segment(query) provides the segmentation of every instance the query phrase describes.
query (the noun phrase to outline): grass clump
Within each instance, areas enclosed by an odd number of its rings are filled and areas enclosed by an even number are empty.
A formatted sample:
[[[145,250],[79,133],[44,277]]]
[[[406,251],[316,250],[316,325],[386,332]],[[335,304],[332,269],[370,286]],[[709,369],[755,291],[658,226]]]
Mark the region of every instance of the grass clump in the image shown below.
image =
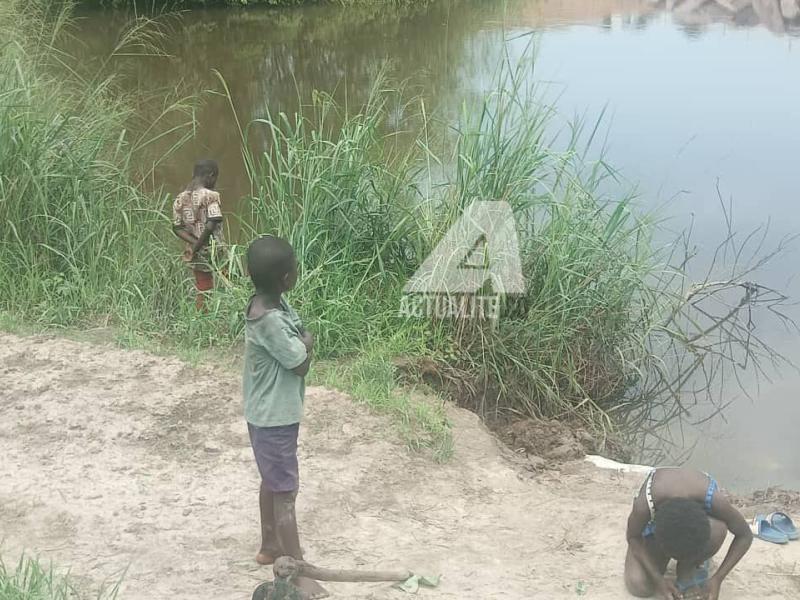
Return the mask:
[[[556,114],[530,85],[526,62],[501,64],[493,90],[469,100],[455,119],[430,116],[422,100],[409,99],[380,76],[367,103],[354,110],[342,108],[326,93],[316,93],[297,115],[271,114],[239,127],[251,185],[239,246],[232,246],[226,276],[208,301],[208,313],[198,314],[189,298],[191,286],[170,233],[168,196],[144,192],[133,175],[151,141],[172,134],[178,146],[192,124],[190,117],[177,126],[127,127],[142,110],[116,91],[115,76],[87,75],[56,47],[67,18],[48,13],[48,3],[12,1],[0,6],[0,30],[6,43],[0,61],[0,307],[13,320],[53,327],[111,327],[126,344],[188,349],[231,347],[242,341],[242,312],[251,288],[241,266],[244,245],[255,236],[269,232],[288,238],[298,253],[303,272],[291,298],[318,339],[318,357],[339,362],[320,371],[320,379],[396,416],[413,445],[428,445],[445,456],[450,446],[444,409],[400,388],[400,380],[423,380],[482,414],[578,418],[600,432],[626,422],[648,432],[664,421],[688,413],[685,391],[710,390],[721,364],[735,364],[743,356],[775,359],[768,346],[748,331],[751,310],[760,303],[772,310],[785,299],[744,278],[752,271],[746,268],[693,285],[685,269],[692,252],[688,242],[657,249],[651,240],[658,227],[625,193],[605,192],[615,175],[602,159],[588,160],[595,130],[556,127]],[[477,200],[507,202],[513,211],[526,293],[503,304],[499,320],[416,318],[400,314],[405,284],[467,207]],[[744,293],[718,316],[700,301],[726,296]],[[148,29],[135,26],[128,40],[139,48],[153,41]],[[156,115],[156,124],[169,122],[165,114],[190,115],[187,105],[176,103]],[[755,237],[749,235],[732,253],[739,260]],[[737,246],[733,233],[725,242]]]
[[[350,113],[325,94],[316,93],[300,115],[269,114],[243,128],[243,148],[251,148],[253,138],[267,140],[265,151],[245,154],[253,190],[248,219],[254,233],[268,231],[292,240],[306,274],[294,297],[321,337],[328,356],[358,357],[349,372],[385,365],[361,379],[387,382],[389,356],[402,356],[412,372],[481,414],[580,419],[601,435],[625,422],[649,432],[710,399],[723,371],[744,357],[778,359],[767,343],[748,334],[751,310],[762,304],[774,312],[786,298],[746,279],[753,271],[737,260],[721,283],[711,284],[713,272],[693,283],[687,271],[694,251],[682,236],[677,243],[658,246],[652,240],[660,230],[655,217],[638,208],[632,195],[619,192],[615,172],[600,158],[588,160],[598,126],[588,130],[580,123],[556,128],[556,113],[539,95],[523,62],[501,64],[493,89],[467,103],[456,120],[428,116],[423,101],[406,101],[380,77],[366,105]],[[499,320],[416,318],[399,314],[405,284],[467,207],[476,201],[506,201],[514,213],[526,293],[505,301]],[[718,251],[740,257],[761,248],[763,237],[730,233]],[[735,310],[707,303],[724,290]],[[762,266],[772,253],[750,263]],[[398,105],[406,119],[397,123]],[[733,352],[717,352],[722,344]],[[386,397],[373,388],[371,396]]]
[[[104,587],[97,594],[88,594],[81,591],[71,582],[69,577],[57,574],[52,567],[45,567],[36,559],[22,556],[15,569],[11,570],[0,559],[0,600],[74,600],[84,598],[94,598],[98,600],[114,600],[117,596],[119,584]]]
[[[583,161],[578,130],[558,152],[548,134],[554,112],[528,88],[522,89],[523,69],[504,64],[494,91],[467,107],[455,125],[447,127],[407,104],[404,137],[412,143],[399,143],[400,132],[386,130],[389,107],[397,105],[399,92],[377,85],[366,106],[356,114],[347,114],[327,95],[316,93],[306,114],[268,116],[244,130],[244,146],[259,127],[270,144],[265,153],[247,156],[254,190],[248,222],[258,231],[272,231],[293,241],[305,273],[296,298],[333,355],[350,356],[374,347],[382,340],[402,338],[408,347],[392,343],[393,353],[434,363],[435,381],[460,400],[485,414],[510,409],[529,415],[554,417],[579,411],[590,420],[618,402],[633,377],[631,364],[640,358],[642,330],[636,330],[641,298],[654,265],[647,219],[636,218],[629,199],[604,198],[598,190],[609,171],[600,163],[587,166]],[[467,206],[479,199],[508,201],[516,216],[527,294],[506,306],[498,322],[404,318],[399,314],[404,285]]]
[[[111,331],[117,343],[152,350],[178,350],[182,355],[199,356],[208,348],[239,348],[243,330],[241,312],[252,289],[241,268],[242,247],[231,247],[230,276],[209,300],[209,313],[197,314],[191,300],[193,293],[188,270],[182,265],[170,225],[171,200],[164,192],[147,193],[136,181],[149,179],[151,173],[135,173],[152,140],[168,133],[176,137],[176,147],[191,126],[190,106],[176,103],[156,115],[154,122],[184,122],[184,126],[139,127],[141,104],[118,93],[117,76],[82,72],[78,63],[58,49],[60,40],[69,34],[68,12],[54,12],[47,2],[13,2],[0,5],[0,30],[6,43],[0,58],[0,321],[6,328],[30,331],[49,327]],[[358,296],[350,281],[337,283],[333,272],[305,270],[304,313],[320,335],[320,358],[342,356],[352,351],[368,332],[385,331],[388,325],[377,309],[354,301]],[[377,408],[397,414],[412,445],[441,445],[438,435],[446,436],[446,419],[434,410],[412,420],[400,394],[369,394],[355,375],[337,375],[337,381]],[[120,55],[128,54],[125,46],[137,47],[150,42],[151,29],[136,24],[117,49]],[[346,323],[319,291],[328,285],[341,287],[340,306],[350,306]],[[313,239],[293,236],[292,241],[306,249],[313,248]],[[352,331],[352,322],[361,322],[363,327]]]
[[[136,148],[146,145],[146,140],[136,138],[124,126],[134,115],[131,105],[116,97],[113,78],[87,79],[51,45],[63,32],[65,21],[48,13],[47,3],[13,1],[0,6],[0,32],[5,40],[0,62],[0,234],[0,280],[3,286],[2,306],[24,318],[59,326],[84,324],[93,319],[114,325],[136,321],[154,326],[170,326],[165,320],[183,300],[180,285],[162,286],[163,281],[183,279],[161,232],[165,230],[167,198],[149,198],[134,183],[132,172]]]

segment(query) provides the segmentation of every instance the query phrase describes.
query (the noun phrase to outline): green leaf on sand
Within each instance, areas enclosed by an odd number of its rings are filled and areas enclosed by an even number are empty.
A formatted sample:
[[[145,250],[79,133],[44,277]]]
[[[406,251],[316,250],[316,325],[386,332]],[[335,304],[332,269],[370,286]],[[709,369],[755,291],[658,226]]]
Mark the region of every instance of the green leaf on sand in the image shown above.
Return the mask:
[[[438,586],[440,582],[440,576],[432,577],[428,577],[417,575],[413,575],[403,582],[399,582],[393,586],[407,593],[414,594],[418,592],[420,587],[434,588]]]

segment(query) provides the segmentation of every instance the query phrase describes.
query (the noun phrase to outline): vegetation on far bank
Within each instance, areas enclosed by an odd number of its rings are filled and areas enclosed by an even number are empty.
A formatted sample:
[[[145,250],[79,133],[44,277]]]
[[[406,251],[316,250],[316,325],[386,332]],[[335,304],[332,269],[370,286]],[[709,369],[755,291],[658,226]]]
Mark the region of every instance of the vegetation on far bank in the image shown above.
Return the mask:
[[[467,103],[456,121],[440,119],[381,77],[366,105],[348,111],[323,92],[314,94],[302,115],[270,114],[252,123],[234,121],[236,98],[231,98],[231,122],[238,124],[252,189],[239,243],[268,232],[290,239],[302,263],[302,278],[291,299],[317,337],[320,356],[328,365],[316,376],[399,418],[411,442],[445,452],[450,442],[442,406],[421,401],[403,384],[423,382],[482,414],[579,419],[601,433],[625,424],[645,431],[692,409],[686,392],[709,391],[725,367],[743,358],[778,359],[749,329],[749,311],[760,304],[778,307],[784,298],[745,279],[746,268],[694,284],[685,275],[692,252],[689,242],[659,248],[652,240],[659,226],[624,194],[614,196],[602,191],[616,174],[603,161],[586,158],[595,130],[576,124],[554,140],[555,113],[531,88],[525,63],[500,65],[495,88]],[[192,131],[191,104],[163,101],[146,127],[137,118],[144,104],[118,93],[112,60],[103,65],[113,73],[85,73],[78,62],[56,49],[67,18],[45,19],[49,3],[12,0],[0,7],[0,30],[5,41],[0,72],[0,309],[16,320],[43,326],[111,330],[126,344],[202,350],[239,345],[243,331],[241,311],[251,291],[241,263],[243,246],[232,246],[226,276],[210,298],[208,314],[197,314],[190,299],[191,284],[170,231],[170,197],[142,190],[141,158],[155,139],[174,138],[176,148]],[[452,224],[474,200],[508,201],[516,218],[527,293],[504,306],[498,321],[414,318],[399,314],[404,285]],[[733,234],[726,242],[740,259],[751,252],[754,237],[740,243]],[[145,24],[129,33],[128,43],[139,46],[152,42]],[[697,303],[723,297],[737,308],[720,313]]]

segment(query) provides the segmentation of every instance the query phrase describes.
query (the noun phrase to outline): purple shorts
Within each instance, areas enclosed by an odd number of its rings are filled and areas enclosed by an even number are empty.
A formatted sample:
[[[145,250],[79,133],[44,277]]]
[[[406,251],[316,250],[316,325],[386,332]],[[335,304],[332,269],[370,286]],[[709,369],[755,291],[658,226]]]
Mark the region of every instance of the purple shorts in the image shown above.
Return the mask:
[[[299,471],[297,454],[299,427],[299,423],[285,426],[267,427],[258,427],[248,423],[248,430],[257,465],[264,485],[270,491],[275,493],[294,492],[299,489]]]

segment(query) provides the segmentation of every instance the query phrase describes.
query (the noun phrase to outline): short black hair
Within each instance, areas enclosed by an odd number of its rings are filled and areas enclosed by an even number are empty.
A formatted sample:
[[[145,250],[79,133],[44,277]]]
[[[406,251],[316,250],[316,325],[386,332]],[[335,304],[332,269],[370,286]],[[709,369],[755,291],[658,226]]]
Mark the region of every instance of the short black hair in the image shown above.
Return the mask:
[[[247,268],[256,289],[262,291],[273,291],[278,288],[279,281],[293,269],[296,258],[293,248],[286,240],[275,236],[267,235],[253,241],[250,245],[247,252]]]
[[[193,171],[193,178],[197,179],[218,176],[219,172],[219,168],[216,161],[209,159],[203,159],[205,160],[200,160],[195,163]]]
[[[656,509],[655,516],[655,533],[656,539],[666,555],[677,560],[688,560],[698,558],[706,548],[710,539],[711,533],[710,521],[702,504],[694,500],[679,498],[668,500]]]

